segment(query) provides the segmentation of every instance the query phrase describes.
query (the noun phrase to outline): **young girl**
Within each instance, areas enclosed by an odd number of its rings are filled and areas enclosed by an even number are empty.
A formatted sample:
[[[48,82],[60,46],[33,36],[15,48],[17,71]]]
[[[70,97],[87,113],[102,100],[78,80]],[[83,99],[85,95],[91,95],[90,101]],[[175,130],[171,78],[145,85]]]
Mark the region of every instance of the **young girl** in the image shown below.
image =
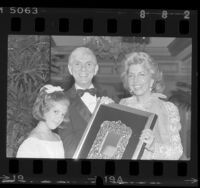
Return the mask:
[[[17,153],[17,158],[64,158],[64,151],[63,144],[58,134],[51,131],[55,129],[63,122],[65,115],[68,111],[69,101],[66,97],[61,87],[57,87],[50,85],[46,85],[41,88],[33,107],[33,117],[39,121],[37,125],[31,132],[29,136],[20,146]]]

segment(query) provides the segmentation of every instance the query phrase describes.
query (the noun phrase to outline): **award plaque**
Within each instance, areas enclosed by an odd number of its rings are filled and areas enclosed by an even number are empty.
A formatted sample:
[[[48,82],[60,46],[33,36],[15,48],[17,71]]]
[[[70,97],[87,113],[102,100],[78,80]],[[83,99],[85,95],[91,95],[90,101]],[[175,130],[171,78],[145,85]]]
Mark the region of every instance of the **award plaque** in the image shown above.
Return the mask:
[[[112,104],[106,105],[102,104],[98,104],[93,115],[90,120],[73,157],[75,159],[112,159],[116,160],[121,159],[141,159],[143,153],[145,148],[145,144],[139,139],[142,132],[145,128],[153,129],[157,119],[157,115],[152,113],[136,109],[122,105],[118,104]]]
[[[112,121],[104,121],[101,125],[96,138],[89,153],[87,158],[92,159],[121,159],[123,154],[125,150],[132,132],[131,128],[130,128],[125,125],[121,123],[121,121],[116,122]]]

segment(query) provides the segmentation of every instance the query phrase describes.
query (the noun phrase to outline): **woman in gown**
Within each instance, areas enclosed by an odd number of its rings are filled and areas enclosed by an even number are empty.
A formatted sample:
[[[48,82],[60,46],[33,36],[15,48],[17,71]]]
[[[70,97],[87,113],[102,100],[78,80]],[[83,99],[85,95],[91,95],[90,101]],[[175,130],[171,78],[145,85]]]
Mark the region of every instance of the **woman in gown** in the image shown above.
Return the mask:
[[[179,132],[181,128],[179,112],[177,107],[172,103],[160,98],[167,98],[162,93],[164,86],[162,79],[162,74],[159,70],[158,65],[147,53],[141,52],[134,52],[127,55],[123,63],[123,71],[121,75],[125,88],[129,90],[132,96],[127,98],[121,99],[120,104],[124,105],[145,111],[147,111],[158,115],[158,119],[153,129],[154,130],[145,129],[141,135],[140,139],[146,144],[142,159],[173,160],[177,160],[181,157],[183,150],[180,137]]]

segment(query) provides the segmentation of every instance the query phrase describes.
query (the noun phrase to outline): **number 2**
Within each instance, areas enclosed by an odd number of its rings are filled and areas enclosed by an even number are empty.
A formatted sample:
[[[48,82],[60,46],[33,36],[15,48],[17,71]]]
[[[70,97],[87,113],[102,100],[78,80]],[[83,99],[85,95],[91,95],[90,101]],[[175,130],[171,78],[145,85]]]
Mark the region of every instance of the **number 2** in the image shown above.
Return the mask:
[[[0,7],[0,13],[3,14],[3,7]]]
[[[184,19],[190,19],[190,11],[186,10],[185,12],[184,10]]]

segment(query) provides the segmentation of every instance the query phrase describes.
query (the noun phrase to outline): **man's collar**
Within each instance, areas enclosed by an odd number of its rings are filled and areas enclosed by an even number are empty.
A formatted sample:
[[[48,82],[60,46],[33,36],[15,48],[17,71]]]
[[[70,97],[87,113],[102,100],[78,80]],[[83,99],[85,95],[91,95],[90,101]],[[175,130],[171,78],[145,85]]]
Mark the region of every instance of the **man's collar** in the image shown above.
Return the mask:
[[[75,83],[75,87],[76,91],[78,89],[84,89],[82,90],[87,89],[94,88],[94,85],[92,83],[89,88],[83,88],[78,85]]]

